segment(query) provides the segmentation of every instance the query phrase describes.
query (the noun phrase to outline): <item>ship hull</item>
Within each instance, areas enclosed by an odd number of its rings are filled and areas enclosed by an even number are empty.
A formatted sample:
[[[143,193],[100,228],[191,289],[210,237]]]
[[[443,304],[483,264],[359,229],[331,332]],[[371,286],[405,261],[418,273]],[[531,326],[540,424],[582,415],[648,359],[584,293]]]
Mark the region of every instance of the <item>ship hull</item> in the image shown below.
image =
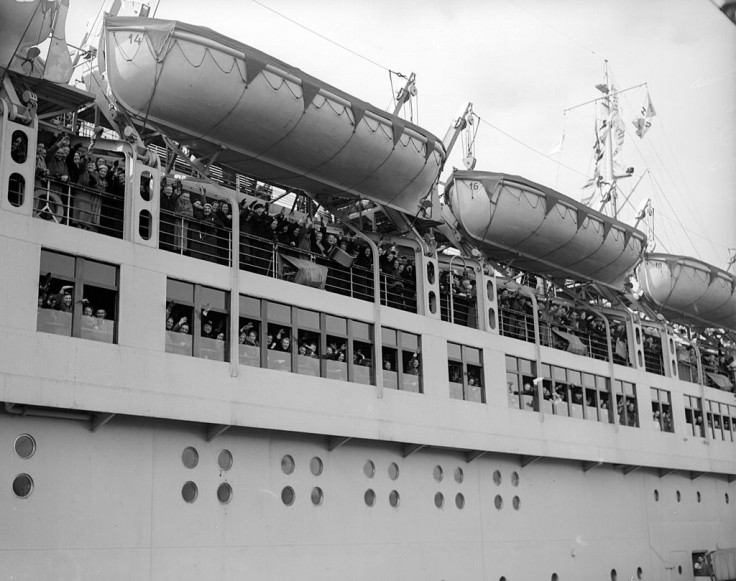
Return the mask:
[[[679,322],[736,330],[736,280],[732,274],[693,258],[663,254],[648,254],[638,269],[638,278],[645,295],[668,320]]]
[[[446,189],[446,199],[462,233],[493,258],[517,268],[555,278],[572,278],[597,282],[611,287],[622,288],[626,275],[632,272],[639,260],[646,244],[646,238],[644,234],[547,188],[520,177],[497,173],[459,171],[454,173]]]
[[[184,144],[193,146],[199,155],[218,154],[218,162],[242,173],[289,188],[304,189],[318,196],[351,194],[416,215],[421,200],[430,193],[439,176],[445,155],[441,141],[417,126],[375,108],[261,52],[200,27],[175,22],[108,17],[105,26],[105,65],[112,94],[124,109]]]
[[[203,424],[117,417],[94,432],[78,420],[4,416],[0,425],[0,460],[5,467],[6,481],[0,511],[4,525],[0,534],[5,579],[92,579],[104,571],[104,579],[168,580],[250,578],[273,580],[346,579],[549,579],[554,572],[562,579],[609,578],[611,570],[626,580],[641,568],[643,579],[664,580],[670,568],[684,567],[683,579],[691,579],[690,551],[723,543],[736,536],[733,506],[724,500],[731,487],[724,479],[705,475],[694,481],[689,473],[674,473],[662,478],[659,472],[642,468],[627,475],[609,464],[585,471],[579,462],[543,458],[523,466],[518,455],[490,453],[470,462],[458,451],[432,449],[405,456],[397,444],[355,440],[330,450],[326,436],[234,428],[208,442]],[[26,499],[13,497],[8,481],[18,474],[30,474],[35,485]],[[38,447],[30,458],[22,459],[13,453],[13,441],[21,434],[32,435]],[[187,469],[181,457],[188,446],[197,449],[198,465]],[[193,502],[184,501],[181,490],[187,481],[195,483],[199,492]],[[219,502],[217,490],[223,483],[232,487],[230,502]],[[232,466],[224,471],[217,461],[223,449],[232,454]],[[293,505],[285,506],[282,494],[287,486],[295,492]],[[294,459],[294,472],[285,474],[286,455]],[[367,506],[365,496],[369,489],[375,492],[375,505]],[[364,468],[370,459],[376,471],[369,479]],[[322,491],[321,503],[313,503],[316,486]],[[396,508],[389,501],[393,490],[400,496]],[[392,462],[399,468],[395,481],[389,473]]]

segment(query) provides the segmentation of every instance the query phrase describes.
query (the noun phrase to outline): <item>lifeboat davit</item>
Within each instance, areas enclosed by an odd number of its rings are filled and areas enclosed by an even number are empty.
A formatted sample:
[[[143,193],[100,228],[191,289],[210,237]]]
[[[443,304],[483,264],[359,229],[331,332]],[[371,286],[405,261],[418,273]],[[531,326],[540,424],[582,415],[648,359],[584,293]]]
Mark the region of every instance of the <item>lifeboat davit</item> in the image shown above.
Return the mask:
[[[55,12],[55,0],[3,0],[0,4],[0,69],[8,64],[10,69],[17,68],[23,60],[26,48],[39,44],[45,40],[50,34]]]
[[[422,128],[372,106],[266,54],[205,28],[172,21],[108,16],[104,28],[104,66],[111,91],[118,104],[131,115],[195,151],[200,156],[217,155],[217,162],[245,174],[289,188],[302,189],[316,195],[359,196],[413,214],[437,181],[446,156],[442,141]]]
[[[646,255],[637,270],[637,276],[644,295],[649,302],[670,321],[725,329],[736,331],[736,276],[697,259],[681,256],[654,253]]]
[[[473,171],[455,171],[446,185],[445,199],[460,231],[490,257],[511,267],[546,276],[596,282],[612,288],[622,289],[626,276],[632,273],[643,254],[646,244],[646,235],[635,229],[548,188],[521,177],[500,173]]]

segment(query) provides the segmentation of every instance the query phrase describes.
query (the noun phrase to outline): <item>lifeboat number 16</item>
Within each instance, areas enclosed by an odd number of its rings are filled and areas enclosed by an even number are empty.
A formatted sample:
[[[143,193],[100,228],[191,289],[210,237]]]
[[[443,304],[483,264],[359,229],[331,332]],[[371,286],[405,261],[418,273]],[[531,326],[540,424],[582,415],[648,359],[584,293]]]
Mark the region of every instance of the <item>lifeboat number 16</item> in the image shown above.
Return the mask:
[[[479,192],[481,190],[482,186],[481,182],[477,181],[472,181],[468,184],[471,191],[471,199],[474,199],[475,193]]]

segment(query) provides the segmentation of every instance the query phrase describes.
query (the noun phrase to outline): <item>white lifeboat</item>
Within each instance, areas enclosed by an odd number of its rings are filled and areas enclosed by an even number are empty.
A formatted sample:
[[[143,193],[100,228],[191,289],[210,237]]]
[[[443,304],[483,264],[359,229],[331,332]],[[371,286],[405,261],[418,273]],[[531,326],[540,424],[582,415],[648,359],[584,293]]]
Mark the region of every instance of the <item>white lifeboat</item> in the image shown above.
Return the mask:
[[[554,278],[570,278],[580,281],[590,281],[621,290],[626,277],[640,261],[646,245],[646,234],[596,211],[553,190],[520,177],[501,173],[473,171],[455,171],[446,185],[445,199],[457,223],[456,227],[480,249],[493,259],[515,268]]]
[[[736,277],[732,274],[694,258],[665,254],[647,254],[637,270],[638,280],[645,297],[670,321],[728,329],[736,332]]]
[[[3,0],[0,4],[0,68],[7,65],[12,69],[19,68],[23,61],[26,48],[42,43],[50,34],[55,12],[55,0]]]
[[[203,27],[172,21],[108,16],[104,28],[104,66],[111,91],[118,104],[139,121],[153,127],[202,156],[217,154],[217,163],[286,188],[303,189],[316,195],[359,196],[416,215],[422,202],[437,181],[446,155],[441,140],[422,128],[372,106],[266,54]]]

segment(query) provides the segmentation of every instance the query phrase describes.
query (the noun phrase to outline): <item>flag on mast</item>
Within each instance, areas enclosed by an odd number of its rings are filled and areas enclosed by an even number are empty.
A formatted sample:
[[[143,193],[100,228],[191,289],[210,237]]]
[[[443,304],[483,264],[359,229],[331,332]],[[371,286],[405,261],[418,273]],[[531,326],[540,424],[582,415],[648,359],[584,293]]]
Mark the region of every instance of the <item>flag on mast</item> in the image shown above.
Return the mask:
[[[656,115],[656,111],[653,107],[649,93],[647,91],[646,99],[644,104],[641,109],[641,116],[634,120],[633,124],[636,129],[636,135],[641,139],[651,126],[651,120]]]

